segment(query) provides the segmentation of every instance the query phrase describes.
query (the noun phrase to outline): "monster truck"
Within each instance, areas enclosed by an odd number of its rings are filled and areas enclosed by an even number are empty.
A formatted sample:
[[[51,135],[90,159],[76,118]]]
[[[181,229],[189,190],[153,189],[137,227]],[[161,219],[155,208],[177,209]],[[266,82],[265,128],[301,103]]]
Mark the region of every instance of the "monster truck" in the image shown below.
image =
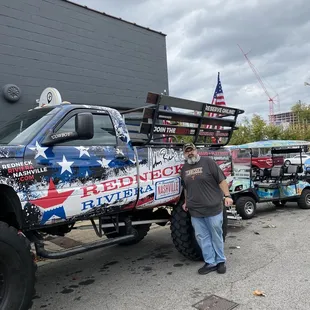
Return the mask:
[[[182,153],[182,136],[192,137],[192,141],[209,150],[218,149],[229,142],[238,116],[243,110],[227,107],[217,107],[213,105],[148,92],[146,106],[128,111],[117,110],[109,107],[74,104],[60,100],[60,96],[56,89],[50,89],[47,93],[47,103],[39,102],[39,106],[16,117],[0,129],[0,193],[1,197],[0,220],[0,309],[27,309],[31,306],[35,285],[35,266],[34,253],[39,257],[57,259],[112,245],[128,245],[137,243],[145,237],[153,223],[164,225],[171,222],[171,233],[173,242],[177,250],[189,259],[201,259],[201,252],[196,242],[188,213],[182,210],[183,196],[179,173],[184,161]],[[71,231],[77,222],[86,220],[90,221],[98,237],[105,237],[94,242],[58,252],[50,252],[45,248],[44,239],[46,235],[63,236]],[[219,113],[220,117],[209,117],[207,112]],[[216,144],[210,143],[210,137],[216,137]],[[222,228],[226,231],[227,217]],[[194,110],[201,113],[190,113]]]

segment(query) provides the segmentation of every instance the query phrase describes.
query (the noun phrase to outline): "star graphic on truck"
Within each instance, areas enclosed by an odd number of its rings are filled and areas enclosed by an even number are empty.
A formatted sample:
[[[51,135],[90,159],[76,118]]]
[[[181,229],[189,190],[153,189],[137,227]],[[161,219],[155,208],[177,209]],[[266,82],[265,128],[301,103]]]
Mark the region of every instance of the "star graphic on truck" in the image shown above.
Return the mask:
[[[79,150],[80,154],[79,156],[80,158],[84,155],[88,157],[90,157],[90,155],[88,151],[89,149],[89,147],[85,148],[87,147],[79,146],[81,147],[75,147],[75,149]]]
[[[71,190],[64,192],[59,193],[56,188],[54,183],[52,179],[50,179],[49,185],[48,192],[47,196],[39,198],[34,200],[30,200],[30,203],[34,204],[44,209],[49,209],[54,207],[61,206],[74,191],[75,190]]]
[[[72,174],[72,170],[71,165],[75,162],[73,161],[67,161],[66,157],[65,156],[64,154],[63,157],[63,158],[61,162],[56,162],[62,167],[61,171],[61,175],[62,174],[67,171]]]
[[[46,159],[47,159],[47,157],[45,153],[45,151],[49,148],[47,147],[43,147],[39,145],[38,141],[36,141],[36,146],[34,147],[29,147],[29,149],[35,152],[35,157],[34,157],[35,159],[41,156]]]

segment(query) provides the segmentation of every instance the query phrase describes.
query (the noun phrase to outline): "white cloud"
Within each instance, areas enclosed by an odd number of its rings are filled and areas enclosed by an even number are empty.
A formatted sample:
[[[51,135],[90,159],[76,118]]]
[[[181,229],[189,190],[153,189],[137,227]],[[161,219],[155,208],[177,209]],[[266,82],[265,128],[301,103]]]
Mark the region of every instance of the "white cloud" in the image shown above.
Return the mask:
[[[310,80],[310,47],[308,31],[310,27],[309,13],[310,9],[310,2],[305,0],[286,1],[272,0],[225,1],[221,0],[212,1],[198,0],[185,1],[173,0],[117,0],[74,0],[76,2],[101,11],[167,34],[167,51],[170,95],[205,101],[211,101],[217,78],[217,72],[220,71],[223,89],[227,105],[244,109],[248,117],[255,112],[260,114],[267,119],[269,108],[268,98],[242,54],[237,44],[241,45],[246,52],[251,51],[248,55],[251,61],[258,70],[271,96],[279,94],[281,111],[288,111],[293,104],[299,100],[310,103],[310,87],[305,87],[303,83]],[[277,105],[273,111],[278,112]]]

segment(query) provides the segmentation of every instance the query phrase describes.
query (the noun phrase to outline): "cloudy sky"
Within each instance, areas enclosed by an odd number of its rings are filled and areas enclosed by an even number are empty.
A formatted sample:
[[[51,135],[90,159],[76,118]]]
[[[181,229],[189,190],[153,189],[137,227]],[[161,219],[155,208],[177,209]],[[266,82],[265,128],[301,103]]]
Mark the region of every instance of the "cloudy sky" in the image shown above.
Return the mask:
[[[217,78],[217,72],[221,72],[221,80],[227,105],[244,109],[250,118],[255,111],[267,119],[269,111],[268,98],[239,48],[237,44],[241,46],[259,73],[272,99],[278,94],[274,108],[275,113],[289,111],[291,106],[299,100],[310,104],[310,86],[304,86],[305,81],[310,82],[310,1],[304,0],[249,0],[245,1],[229,0],[193,0],[189,1],[179,0],[73,0],[75,2],[153,29],[167,34],[167,51],[170,95],[211,102]]]

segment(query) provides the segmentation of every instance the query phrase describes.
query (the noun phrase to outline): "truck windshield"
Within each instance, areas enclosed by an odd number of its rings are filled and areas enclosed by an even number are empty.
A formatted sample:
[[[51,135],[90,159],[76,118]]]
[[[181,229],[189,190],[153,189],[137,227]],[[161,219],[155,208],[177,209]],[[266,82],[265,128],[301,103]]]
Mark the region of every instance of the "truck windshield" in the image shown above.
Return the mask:
[[[56,112],[56,110],[53,106],[53,108],[48,108],[36,109],[23,113],[19,115],[15,118],[5,124],[0,129],[0,145],[25,145],[29,143],[43,126],[51,119]]]

